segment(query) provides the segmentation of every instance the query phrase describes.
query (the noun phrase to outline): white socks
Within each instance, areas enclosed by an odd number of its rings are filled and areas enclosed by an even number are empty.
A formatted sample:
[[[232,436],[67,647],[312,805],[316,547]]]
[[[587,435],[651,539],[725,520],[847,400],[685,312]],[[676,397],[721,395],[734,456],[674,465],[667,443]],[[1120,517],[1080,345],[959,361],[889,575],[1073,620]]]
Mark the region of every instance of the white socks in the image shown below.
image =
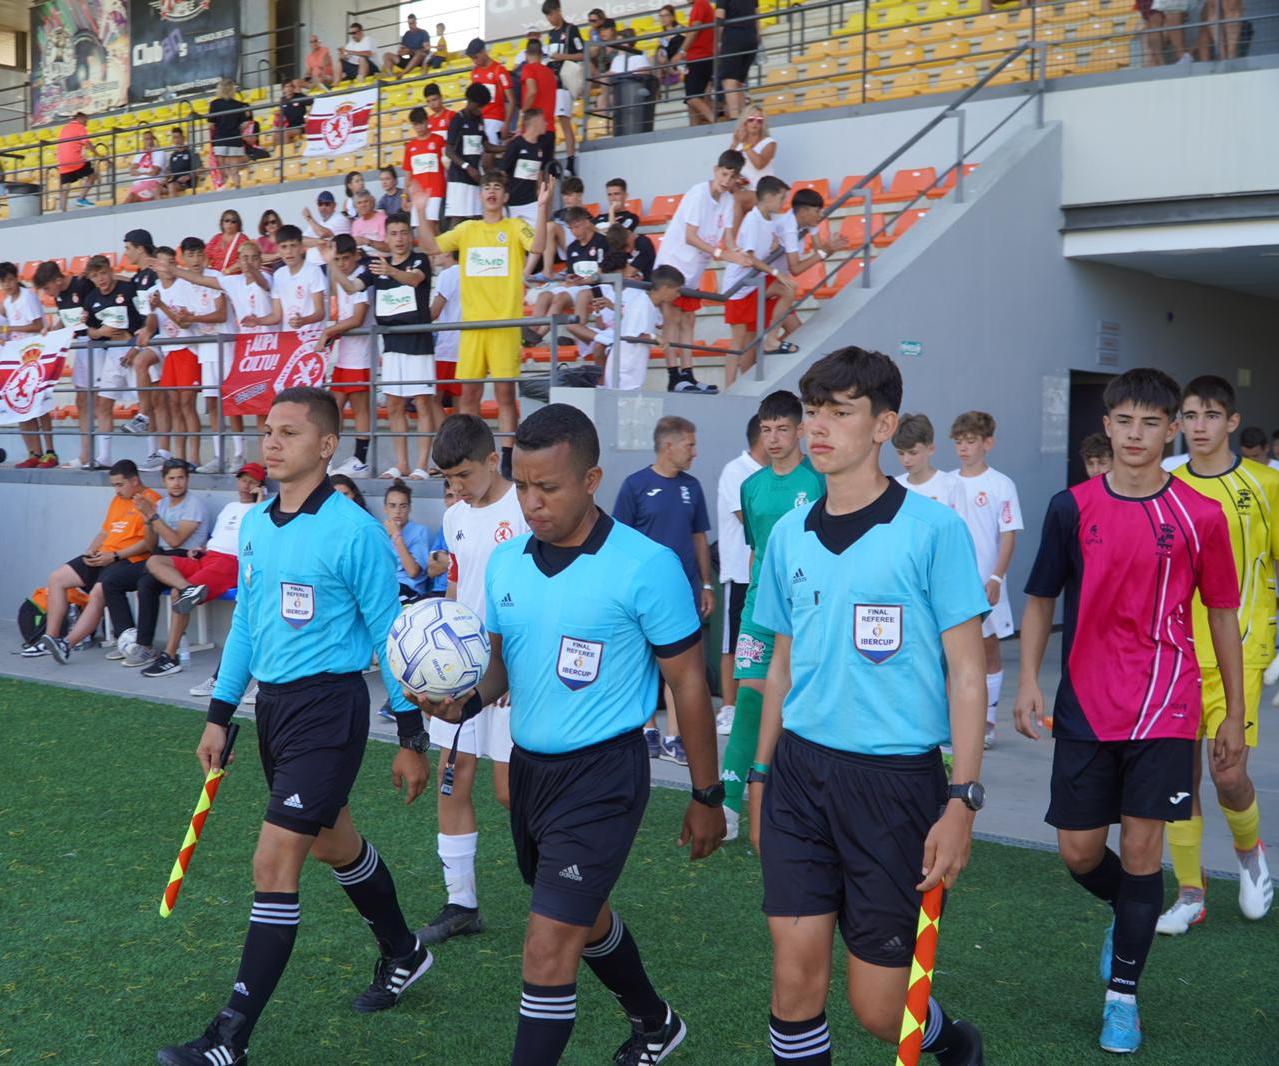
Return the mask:
[[[477,850],[478,833],[454,835],[437,834],[437,851],[443,867],[445,883],[448,894],[448,903],[472,909],[478,907],[475,873],[475,858]]]
[[[986,674],[986,681],[988,697],[987,716],[988,723],[994,725],[997,720],[998,705],[1000,698],[1004,673],[1001,669],[998,673]]]
[[[101,434],[96,436],[95,440],[96,460],[98,464],[109,466],[111,462],[112,442],[109,434]]]

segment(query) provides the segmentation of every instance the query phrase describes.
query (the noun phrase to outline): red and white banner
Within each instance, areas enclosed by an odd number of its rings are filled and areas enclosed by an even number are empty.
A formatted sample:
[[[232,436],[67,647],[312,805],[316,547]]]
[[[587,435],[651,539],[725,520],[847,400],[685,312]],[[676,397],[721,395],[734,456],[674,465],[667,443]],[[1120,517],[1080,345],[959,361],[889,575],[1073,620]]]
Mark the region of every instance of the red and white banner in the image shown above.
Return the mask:
[[[317,329],[304,332],[276,332],[238,335],[232,364],[222,386],[223,413],[227,415],[266,415],[277,394],[290,387],[299,386],[323,387],[326,380],[328,351],[316,348],[322,331]]]
[[[30,335],[10,340],[0,348],[0,425],[9,425],[47,414],[55,407],[55,387],[61,379],[68,355],[68,347],[74,339],[76,330],[67,328],[50,332],[44,335]]]
[[[338,155],[362,149],[367,146],[369,126],[377,98],[377,89],[364,89],[337,96],[331,96],[315,99],[306,118],[305,132],[306,142],[304,154],[312,156]]]

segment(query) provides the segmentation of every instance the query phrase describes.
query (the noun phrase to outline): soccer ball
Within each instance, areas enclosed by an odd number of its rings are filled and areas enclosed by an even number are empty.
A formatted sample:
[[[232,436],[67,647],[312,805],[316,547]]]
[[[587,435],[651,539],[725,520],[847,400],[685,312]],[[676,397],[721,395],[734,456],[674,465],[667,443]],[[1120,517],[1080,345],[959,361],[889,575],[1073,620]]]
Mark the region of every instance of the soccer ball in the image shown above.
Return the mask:
[[[118,650],[126,656],[130,655],[138,648],[137,639],[137,633],[136,628],[130,627],[119,634],[116,641]]]
[[[433,598],[407,605],[393,624],[387,640],[386,652],[388,664],[395,677],[410,691],[437,701],[457,696],[477,686],[486,671],[490,657],[490,642],[482,621],[472,610],[455,601]]]

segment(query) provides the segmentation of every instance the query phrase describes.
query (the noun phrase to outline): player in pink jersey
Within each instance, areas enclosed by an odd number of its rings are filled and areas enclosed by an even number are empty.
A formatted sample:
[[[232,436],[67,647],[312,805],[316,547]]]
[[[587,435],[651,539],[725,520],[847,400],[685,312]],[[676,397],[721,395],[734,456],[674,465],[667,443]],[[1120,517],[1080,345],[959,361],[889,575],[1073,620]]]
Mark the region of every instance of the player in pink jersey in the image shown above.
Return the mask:
[[[1015,707],[1017,730],[1037,741],[1046,705],[1037,681],[1059,594],[1065,593],[1062,676],[1054,708],[1054,754],[1047,822],[1057,828],[1060,853],[1075,880],[1115,910],[1102,952],[1101,975],[1107,986],[1100,1044],[1108,1052],[1135,1053],[1142,1039],[1135,995],[1163,903],[1162,851],[1165,823],[1190,818],[1195,738],[1201,715],[1200,674],[1194,647],[1191,605],[1196,589],[1207,609],[1209,633],[1221,674],[1227,711],[1213,744],[1212,759],[1218,771],[1237,765],[1244,750],[1243,660],[1236,610],[1240,602],[1229,533],[1221,506],[1160,469],[1163,448],[1176,437],[1180,391],[1173,379],[1155,369],[1133,369],[1113,380],[1105,391],[1105,429],[1114,450],[1112,471],[1057,494],[1049,504],[1040,548],[1028,584],[1021,640],[1021,680]],[[1120,856],[1106,846],[1109,826],[1121,824]]]

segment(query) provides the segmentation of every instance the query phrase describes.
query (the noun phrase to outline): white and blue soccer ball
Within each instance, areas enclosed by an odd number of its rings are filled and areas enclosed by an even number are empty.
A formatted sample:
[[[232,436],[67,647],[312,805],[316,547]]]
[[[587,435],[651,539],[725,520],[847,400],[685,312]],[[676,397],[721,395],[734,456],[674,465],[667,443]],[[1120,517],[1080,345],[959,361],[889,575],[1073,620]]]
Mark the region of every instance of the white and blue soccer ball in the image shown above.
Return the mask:
[[[388,664],[395,677],[410,691],[437,701],[455,697],[477,686],[487,669],[490,658],[490,642],[482,620],[471,610],[459,602],[437,598],[430,598],[409,604],[395,621],[388,636],[386,651]]]

